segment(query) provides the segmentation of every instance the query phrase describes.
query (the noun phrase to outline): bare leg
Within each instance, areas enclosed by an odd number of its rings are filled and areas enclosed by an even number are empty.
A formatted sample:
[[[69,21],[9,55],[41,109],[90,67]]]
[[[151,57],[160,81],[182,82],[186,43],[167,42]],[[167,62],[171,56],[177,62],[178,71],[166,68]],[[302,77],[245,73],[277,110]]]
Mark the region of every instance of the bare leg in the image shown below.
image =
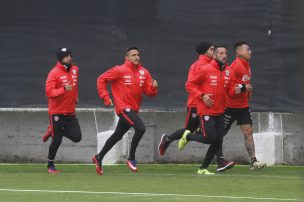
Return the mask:
[[[240,125],[240,127],[244,135],[245,141],[245,146],[249,155],[250,158],[254,158],[255,156],[255,147],[253,137],[253,132],[252,125],[250,124],[243,124],[245,125]]]

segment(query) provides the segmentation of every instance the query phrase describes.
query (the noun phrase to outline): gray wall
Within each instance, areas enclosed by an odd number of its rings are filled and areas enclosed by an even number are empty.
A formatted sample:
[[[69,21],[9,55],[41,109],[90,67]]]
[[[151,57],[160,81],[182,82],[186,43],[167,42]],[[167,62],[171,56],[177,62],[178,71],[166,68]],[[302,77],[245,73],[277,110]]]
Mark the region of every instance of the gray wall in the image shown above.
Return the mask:
[[[50,140],[46,143],[41,142],[41,138],[48,125],[48,120],[47,109],[0,109],[0,162],[45,162],[47,155]],[[177,146],[177,142],[172,143],[164,156],[160,157],[157,151],[159,140],[163,133],[169,134],[182,127],[184,123],[185,115],[185,111],[164,111],[146,110],[139,113],[145,123],[147,129],[145,134],[139,145],[136,155],[139,162],[154,162],[159,163],[178,162],[180,163],[193,162],[199,163],[205,155],[208,146],[191,141],[184,151],[178,151]],[[282,140],[277,147],[282,150],[282,158],[278,162],[296,165],[304,165],[304,148],[303,144],[304,140],[303,127],[304,114],[260,113],[252,113],[254,124],[254,133],[272,132],[281,134]],[[102,109],[77,109],[77,114],[81,127],[83,135],[82,141],[77,144],[71,142],[65,138],[58,152],[56,159],[59,162],[90,163],[91,156],[95,154],[97,149],[97,131],[106,131],[110,129],[114,119],[112,110]],[[229,133],[224,140],[224,154],[227,159],[236,161],[238,163],[248,163],[249,159],[244,146],[244,139],[238,127],[234,125]],[[131,139],[133,133],[132,131],[128,133]],[[262,147],[267,150],[267,143]]]

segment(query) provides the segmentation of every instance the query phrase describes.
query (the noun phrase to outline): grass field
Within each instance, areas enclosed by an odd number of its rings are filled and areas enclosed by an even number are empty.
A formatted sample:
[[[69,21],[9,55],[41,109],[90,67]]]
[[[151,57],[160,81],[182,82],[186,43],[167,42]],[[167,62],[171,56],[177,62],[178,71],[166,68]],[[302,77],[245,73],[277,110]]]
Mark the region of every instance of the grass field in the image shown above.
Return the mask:
[[[196,174],[198,165],[152,164],[139,165],[139,173],[133,173],[124,165],[104,166],[104,176],[97,176],[94,165],[88,165],[58,164],[57,167],[61,172],[58,174],[47,174],[45,164],[0,164],[0,201],[84,201],[88,202],[95,201],[176,201],[282,201],[304,201],[304,167],[293,166],[276,166],[257,171],[250,171],[248,166],[236,166],[232,169],[224,173],[218,173],[214,176],[200,176]],[[215,171],[216,167],[211,165],[210,171]]]

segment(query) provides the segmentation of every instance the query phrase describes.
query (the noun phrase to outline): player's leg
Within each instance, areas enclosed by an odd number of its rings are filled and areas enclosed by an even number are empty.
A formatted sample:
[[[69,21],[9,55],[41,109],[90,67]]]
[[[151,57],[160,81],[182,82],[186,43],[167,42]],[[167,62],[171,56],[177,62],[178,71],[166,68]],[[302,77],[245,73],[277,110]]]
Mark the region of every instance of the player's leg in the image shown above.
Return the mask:
[[[179,146],[178,144],[180,150],[184,148],[189,141],[194,141],[206,144],[212,144],[216,142],[217,140],[215,128],[215,124],[214,117],[204,115],[200,117],[200,125],[201,127],[200,132],[197,132],[191,133],[191,131],[187,130],[184,133],[182,137],[179,142]]]
[[[134,128],[135,132],[132,139],[131,144],[129,156],[127,160],[127,164],[130,169],[134,172],[137,172],[137,162],[135,156],[136,150],[141,139],[145,132],[145,128],[144,124],[140,118],[137,114],[137,113],[132,110],[125,109],[121,116]]]
[[[233,167],[236,164],[232,161],[228,161],[224,159],[223,150],[223,141],[222,141],[216,154],[218,166],[217,171],[220,172],[224,171]],[[225,111],[224,116],[224,136],[227,135],[227,134],[230,129],[232,125],[235,120],[234,112],[233,109],[229,108],[228,107]]]
[[[131,126],[131,125],[126,122],[126,121],[122,119],[121,115],[118,116],[120,117],[116,128],[113,134],[108,138],[100,152],[96,155],[92,157],[92,160],[93,162],[96,166],[96,170],[97,174],[101,175],[103,174],[102,165],[102,161],[104,157],[117,142],[122,139],[123,135],[128,131]]]
[[[245,145],[245,146],[250,158],[250,167],[252,170],[266,167],[266,164],[258,161],[256,158],[255,150],[255,146],[253,136],[252,117],[251,118],[250,109],[248,108],[240,108],[242,109],[237,109],[239,110],[239,114],[237,122],[237,124],[241,126],[240,127],[244,135]]]
[[[188,131],[194,132],[197,128],[199,124],[199,118],[197,114],[196,108],[187,108],[187,114],[185,123],[184,128],[178,130],[173,133],[174,134],[169,135],[163,134],[160,141],[158,149],[160,155],[165,155],[163,154],[167,151],[166,150],[170,144],[172,142],[180,139],[185,131],[186,130],[190,130]]]
[[[207,169],[215,155],[219,148],[223,140],[224,132],[224,115],[219,116],[213,117],[212,117],[214,124],[212,128],[209,128],[212,126],[205,125],[205,130],[206,130],[208,135],[210,136],[214,136],[216,139],[216,141],[210,145],[206,154],[206,156],[202,164],[202,165],[198,171],[198,174],[204,174],[206,175],[211,174]]]
[[[64,132],[64,124],[63,115],[57,114],[53,114],[55,115],[51,115],[51,119],[52,133],[52,141],[49,147],[48,158],[48,172],[51,173],[56,173],[59,171],[55,168],[54,161],[55,157],[57,153],[58,149],[61,144]]]
[[[68,115],[70,116],[65,116],[65,131],[64,136],[71,140],[71,141],[76,142],[80,142],[82,137],[82,135],[80,127],[78,120],[75,115]]]
[[[210,175],[214,175],[214,173],[209,172],[207,169],[216,153],[218,151],[220,144],[220,142],[216,142],[216,143],[211,144],[208,149],[205,157],[202,164],[199,168],[197,172],[199,174]]]
[[[211,137],[212,136],[214,140],[208,149],[206,155],[202,164],[200,168],[198,169],[197,173],[200,174],[208,175],[212,175],[215,173],[210,173],[207,169],[215,155],[219,148],[221,144],[223,138],[224,132],[224,115],[220,116],[218,116],[210,118],[212,121],[208,120],[207,121],[205,117],[205,122],[214,123],[211,125],[212,124],[207,124],[205,123],[205,130],[207,134],[207,136]]]

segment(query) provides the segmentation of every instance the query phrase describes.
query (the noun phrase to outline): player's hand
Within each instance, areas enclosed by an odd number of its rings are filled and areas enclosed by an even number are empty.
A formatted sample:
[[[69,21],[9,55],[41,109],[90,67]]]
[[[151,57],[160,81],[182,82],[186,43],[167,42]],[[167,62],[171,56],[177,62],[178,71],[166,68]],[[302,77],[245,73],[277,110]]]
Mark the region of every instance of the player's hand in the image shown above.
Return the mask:
[[[104,101],[104,105],[109,106],[113,106],[113,102],[110,97],[109,99],[105,99]]]
[[[251,84],[246,84],[246,92],[252,92],[253,90],[253,88]]]
[[[240,94],[241,92],[241,87],[238,85],[237,84],[234,88],[235,94]]]
[[[209,97],[213,95],[214,94],[204,94],[202,97],[202,99],[206,106],[211,107],[214,105],[214,100]]]
[[[152,86],[156,88],[158,87],[158,84],[157,80],[153,80],[152,82]]]
[[[67,83],[64,87],[65,90],[67,91],[71,91],[73,89],[72,85],[68,84]]]

